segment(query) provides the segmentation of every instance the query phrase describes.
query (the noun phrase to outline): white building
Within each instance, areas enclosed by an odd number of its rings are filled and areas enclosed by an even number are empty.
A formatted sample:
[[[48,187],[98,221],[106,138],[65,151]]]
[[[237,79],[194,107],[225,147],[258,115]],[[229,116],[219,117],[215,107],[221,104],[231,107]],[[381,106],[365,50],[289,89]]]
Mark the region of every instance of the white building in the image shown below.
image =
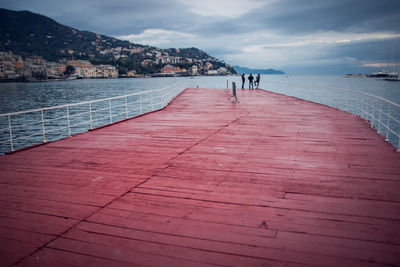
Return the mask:
[[[197,75],[198,73],[198,67],[195,65],[193,65],[191,69],[192,76],[193,75]]]

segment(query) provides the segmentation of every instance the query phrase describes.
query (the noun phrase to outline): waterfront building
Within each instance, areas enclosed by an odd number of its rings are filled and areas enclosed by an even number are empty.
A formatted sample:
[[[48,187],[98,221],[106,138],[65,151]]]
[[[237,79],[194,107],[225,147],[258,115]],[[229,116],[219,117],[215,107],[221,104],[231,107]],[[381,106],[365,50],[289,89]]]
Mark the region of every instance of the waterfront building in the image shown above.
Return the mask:
[[[94,66],[87,60],[69,60],[67,61],[67,65],[69,65],[74,67],[89,68]]]
[[[64,76],[64,73],[66,69],[66,67],[64,64],[52,62],[49,62],[46,67],[47,69],[47,77],[50,78],[59,78]]]
[[[213,68],[213,64],[209,62],[206,62],[204,66],[205,71],[206,70],[209,70]]]
[[[118,72],[118,71],[114,66],[110,65],[99,65],[97,66],[96,67],[97,73],[97,77],[102,78],[118,78],[119,73]]]
[[[80,72],[79,74],[85,78],[93,78],[97,77],[97,68],[94,66],[90,67],[82,67],[80,68]]]
[[[220,75],[224,75],[228,73],[227,68],[223,67],[219,67],[221,68],[218,68],[217,73]]]
[[[195,65],[193,65],[191,69],[192,76],[193,75],[198,75],[198,67]]]
[[[174,72],[174,67],[171,65],[167,65],[165,66],[161,69],[161,73],[166,74],[173,74]]]
[[[0,62],[0,78],[13,79],[14,79],[17,77],[15,72],[14,69],[13,62],[9,60],[5,61],[5,60]]]

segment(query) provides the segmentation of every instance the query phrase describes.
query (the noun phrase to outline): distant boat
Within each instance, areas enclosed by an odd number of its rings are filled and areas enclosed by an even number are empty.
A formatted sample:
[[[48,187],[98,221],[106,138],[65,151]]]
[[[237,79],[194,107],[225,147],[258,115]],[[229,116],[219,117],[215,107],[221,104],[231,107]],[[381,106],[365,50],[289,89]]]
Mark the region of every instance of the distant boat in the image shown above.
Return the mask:
[[[367,77],[376,78],[398,78],[398,73],[392,72],[388,72],[380,71],[378,72],[372,73],[367,75]]]
[[[348,78],[363,78],[367,76],[364,74],[346,74],[345,77]]]
[[[386,81],[392,81],[397,82],[395,81],[400,81],[399,77],[390,77],[383,79]]]

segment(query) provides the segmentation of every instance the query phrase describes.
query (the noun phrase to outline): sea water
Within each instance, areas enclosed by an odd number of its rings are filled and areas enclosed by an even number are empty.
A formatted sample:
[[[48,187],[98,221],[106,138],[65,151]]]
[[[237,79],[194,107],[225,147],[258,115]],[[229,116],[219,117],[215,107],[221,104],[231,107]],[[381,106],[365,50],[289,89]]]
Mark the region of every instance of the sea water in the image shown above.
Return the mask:
[[[198,76],[194,77],[139,78],[121,79],[95,79],[26,83],[0,83],[0,114],[54,106],[119,96],[150,90],[163,88],[184,80],[187,88],[215,88],[222,89],[231,88],[234,81],[239,89],[242,82],[240,76]],[[260,88],[271,91],[343,109],[353,113],[358,113],[364,109],[367,113],[372,114],[371,120],[378,119],[378,114],[373,109],[369,110],[367,104],[372,104],[373,100],[367,95],[374,95],[400,105],[400,82],[392,82],[370,78],[347,78],[343,76],[321,76],[311,75],[307,76],[273,75],[261,75]],[[0,134],[7,135],[8,122],[0,117]],[[391,114],[400,120],[400,110],[393,105],[390,109]],[[389,138],[393,144],[397,146],[396,134],[389,132]],[[0,153],[11,150],[8,144],[1,144]],[[394,127],[394,132],[399,134],[399,128]],[[389,107],[383,106],[383,110],[389,111]],[[8,138],[0,136],[0,142]],[[248,88],[248,80],[246,79],[245,88]],[[351,94],[346,90],[355,91]],[[397,122],[391,121],[392,126]],[[379,125],[375,125],[378,130]]]

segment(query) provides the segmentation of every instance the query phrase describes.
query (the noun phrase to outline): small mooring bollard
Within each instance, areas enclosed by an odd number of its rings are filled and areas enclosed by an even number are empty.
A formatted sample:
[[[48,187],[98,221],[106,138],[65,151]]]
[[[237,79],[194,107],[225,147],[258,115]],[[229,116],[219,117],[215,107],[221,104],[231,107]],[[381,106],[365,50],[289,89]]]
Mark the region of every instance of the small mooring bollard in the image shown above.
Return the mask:
[[[233,101],[231,102],[238,102],[240,103],[239,99],[237,98],[236,89],[236,83],[234,82],[232,82],[232,96],[229,97],[228,100],[232,98],[233,98]]]

